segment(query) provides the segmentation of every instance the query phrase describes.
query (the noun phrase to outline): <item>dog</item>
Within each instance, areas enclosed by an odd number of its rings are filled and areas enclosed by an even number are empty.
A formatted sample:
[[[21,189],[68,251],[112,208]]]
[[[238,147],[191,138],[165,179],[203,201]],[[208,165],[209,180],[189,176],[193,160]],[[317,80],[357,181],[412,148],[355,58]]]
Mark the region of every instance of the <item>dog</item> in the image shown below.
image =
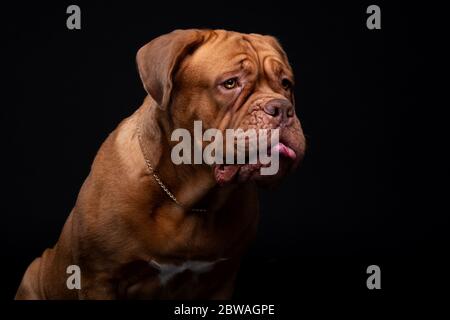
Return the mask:
[[[300,122],[294,109],[293,74],[286,54],[275,37],[255,34],[245,34],[222,30],[204,30],[191,29],[174,31],[153,40],[138,50],[136,59],[138,71],[147,95],[142,104],[134,114],[122,121],[101,146],[93,162],[90,173],[81,188],[76,203],[65,224],[56,245],[34,260],[27,269],[16,294],[16,299],[226,299],[231,298],[241,258],[255,236],[259,217],[257,191],[259,185],[274,184],[297,167],[305,152],[305,140]],[[192,131],[195,120],[201,120],[204,128],[215,128],[222,132],[227,129],[279,129],[280,168],[276,174],[269,176],[260,175],[261,164],[190,164],[175,165],[171,160],[171,150],[175,144],[170,135],[177,127]],[[68,266],[78,266],[81,276],[79,288],[68,288]]]

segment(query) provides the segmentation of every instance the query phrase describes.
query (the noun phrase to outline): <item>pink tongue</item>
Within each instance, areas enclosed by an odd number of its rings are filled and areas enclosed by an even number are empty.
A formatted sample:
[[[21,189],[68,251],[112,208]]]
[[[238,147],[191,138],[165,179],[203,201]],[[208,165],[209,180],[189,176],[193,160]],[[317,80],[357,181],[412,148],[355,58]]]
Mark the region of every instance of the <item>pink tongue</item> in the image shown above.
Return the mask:
[[[279,154],[292,159],[293,160],[295,160],[296,156],[296,155],[295,151],[280,142],[276,145],[274,146],[272,150],[276,152],[279,152]]]

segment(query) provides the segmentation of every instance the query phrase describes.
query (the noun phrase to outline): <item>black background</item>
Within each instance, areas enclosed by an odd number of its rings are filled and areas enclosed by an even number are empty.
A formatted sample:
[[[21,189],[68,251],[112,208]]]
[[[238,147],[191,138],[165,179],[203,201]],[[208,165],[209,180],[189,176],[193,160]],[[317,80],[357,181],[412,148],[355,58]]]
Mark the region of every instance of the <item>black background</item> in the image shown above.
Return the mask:
[[[442,288],[445,231],[442,211],[429,205],[423,206],[418,188],[422,186],[418,171],[424,138],[411,116],[419,106],[419,92],[415,86],[415,79],[426,62],[419,49],[420,30],[413,29],[415,6],[378,3],[382,11],[382,30],[367,30],[366,25],[368,3],[300,3],[295,6],[286,2],[253,3],[229,1],[157,5],[149,2],[72,2],[81,6],[82,30],[67,30],[66,23],[68,2],[18,5],[5,8],[7,47],[13,74],[6,90],[13,96],[2,112],[8,145],[7,158],[13,161],[6,171],[8,191],[5,195],[7,244],[4,252],[8,276],[2,281],[5,299],[12,299],[25,269],[33,259],[55,243],[100,144],[121,120],[137,109],[145,95],[135,67],[135,54],[140,47],[155,37],[179,28],[216,28],[273,35],[278,38],[288,55],[296,76],[296,108],[310,147],[302,167],[276,190],[262,190],[261,195],[262,217],[258,237],[244,261],[237,283],[235,298],[278,302],[328,296],[374,299],[435,293]],[[380,265],[382,273],[382,290],[376,292],[366,289],[366,267],[372,264]]]

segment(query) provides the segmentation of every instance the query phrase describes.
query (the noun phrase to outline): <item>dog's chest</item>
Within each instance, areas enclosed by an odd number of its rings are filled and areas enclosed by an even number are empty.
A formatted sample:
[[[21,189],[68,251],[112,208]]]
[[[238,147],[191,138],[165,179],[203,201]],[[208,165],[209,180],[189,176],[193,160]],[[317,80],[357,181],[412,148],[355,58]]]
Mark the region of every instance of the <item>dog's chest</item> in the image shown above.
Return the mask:
[[[211,271],[217,263],[227,259],[220,259],[212,261],[190,260],[185,261],[181,264],[159,263],[157,261],[153,260],[150,261],[150,266],[158,270],[158,278],[162,286],[166,286],[168,282],[179,274],[181,274],[187,271],[191,273],[195,277],[193,278],[197,277],[201,274]]]
[[[210,284],[208,279],[220,263],[228,259],[219,259],[211,261],[193,260],[186,260],[181,263],[165,263],[152,260],[148,263],[147,268],[152,272],[144,274],[131,284],[127,285],[126,294],[127,298],[155,299],[180,298],[192,298],[201,294],[201,291],[206,289]]]

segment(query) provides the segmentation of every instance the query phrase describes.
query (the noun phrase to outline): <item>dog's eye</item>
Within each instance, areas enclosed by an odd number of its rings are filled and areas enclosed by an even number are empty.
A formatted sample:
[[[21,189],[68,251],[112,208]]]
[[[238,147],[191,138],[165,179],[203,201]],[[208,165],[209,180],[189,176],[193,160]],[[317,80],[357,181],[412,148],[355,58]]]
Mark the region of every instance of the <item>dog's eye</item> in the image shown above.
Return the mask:
[[[223,82],[223,86],[227,89],[232,89],[236,87],[237,85],[237,78],[231,78]]]
[[[291,89],[293,85],[291,81],[289,79],[285,78],[283,80],[282,78],[281,84],[283,88],[283,89],[288,90],[290,90]]]

